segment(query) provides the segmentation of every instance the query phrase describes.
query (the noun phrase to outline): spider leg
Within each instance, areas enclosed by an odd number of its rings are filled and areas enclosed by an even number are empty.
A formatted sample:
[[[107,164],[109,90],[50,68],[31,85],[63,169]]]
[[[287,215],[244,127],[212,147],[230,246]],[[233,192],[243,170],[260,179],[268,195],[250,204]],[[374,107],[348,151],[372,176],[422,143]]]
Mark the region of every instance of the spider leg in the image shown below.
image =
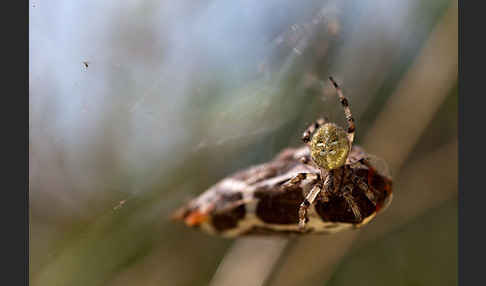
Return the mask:
[[[309,164],[311,160],[310,159],[310,155],[305,155],[301,157],[299,158],[301,159],[299,159],[301,163],[309,165],[307,164]]]
[[[318,182],[321,180],[319,174],[311,173],[299,173],[293,177],[285,182],[281,186],[285,188],[290,188],[298,185],[303,181],[310,177],[311,177],[312,181],[314,182]],[[312,176],[315,176],[314,180],[313,178],[312,180]]]
[[[354,140],[355,130],[355,125],[349,105],[349,103],[347,99],[343,94],[341,89],[339,86],[332,77],[329,77],[329,79],[332,83],[336,90],[339,97],[340,102],[343,107],[346,118],[348,125],[348,139],[350,143],[351,147]]]
[[[326,178],[324,182],[324,188],[326,191],[327,192],[331,192],[332,194],[335,190],[334,178],[334,174],[335,170],[329,170],[326,176]],[[321,173],[321,177],[322,177],[326,174],[322,173]],[[320,171],[322,172],[322,170]]]
[[[364,193],[369,200],[370,201],[375,205],[377,203],[375,194],[372,189],[368,184],[364,182],[362,178],[359,177],[354,174],[352,174],[351,177],[351,179],[355,185],[359,187]]]
[[[368,172],[368,176],[367,181],[368,179],[368,185],[371,186],[372,186],[373,179],[374,175],[378,173],[377,171],[371,164],[367,159],[363,158],[359,160],[359,162],[367,167],[369,171]]]
[[[321,177],[319,174],[299,173],[281,186],[286,187],[292,187],[298,185],[310,175],[315,175],[316,177],[315,181],[317,182],[307,195],[303,202],[301,204],[299,208],[299,228],[302,232],[305,228],[307,210],[314,201],[322,188]]]
[[[305,225],[307,221],[307,211],[308,209],[312,204],[315,200],[318,194],[321,192],[322,188],[322,184],[318,183],[312,188],[304,200],[300,205],[298,215],[299,213],[299,228],[300,232],[305,230]]]
[[[316,130],[323,125],[328,121],[327,118],[323,117],[325,118],[320,118],[318,119],[306,128],[306,129],[302,135],[301,139],[302,139],[304,143],[308,143],[310,140],[312,135],[315,131]]]
[[[307,173],[299,173],[293,177],[289,180],[282,184],[283,187],[292,187],[297,185],[301,182],[306,179],[309,174]]]
[[[353,197],[351,193],[353,188],[353,186],[349,184],[345,186],[343,192],[343,196],[346,202],[351,209],[354,215],[357,222],[361,222],[362,220],[362,216],[360,210]]]

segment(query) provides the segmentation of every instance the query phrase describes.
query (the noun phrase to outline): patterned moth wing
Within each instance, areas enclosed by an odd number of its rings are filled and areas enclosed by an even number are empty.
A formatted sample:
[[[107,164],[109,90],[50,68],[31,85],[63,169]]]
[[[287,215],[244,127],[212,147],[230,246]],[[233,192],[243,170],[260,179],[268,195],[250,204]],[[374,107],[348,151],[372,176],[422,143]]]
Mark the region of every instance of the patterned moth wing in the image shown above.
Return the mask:
[[[308,146],[297,148],[288,148],[279,153],[272,161],[251,167],[236,173],[222,180],[175,212],[172,217],[177,220],[182,220],[186,225],[199,228],[210,233],[230,237],[242,235],[276,235],[314,233],[332,233],[366,224],[374,218],[377,212],[381,211],[391,202],[392,194],[392,182],[389,175],[366,166],[357,162],[361,159],[370,157],[359,147],[353,145],[342,174],[337,174],[334,183],[338,186],[349,183],[349,177],[344,175],[345,169],[368,184],[376,198],[375,203],[371,202],[359,187],[355,187],[352,191],[352,195],[363,216],[358,222],[338,191],[330,195],[326,201],[318,197],[307,213],[308,220],[305,232],[298,229],[299,215],[299,207],[307,194],[318,181],[321,171],[311,164],[303,164],[301,159],[311,160]],[[297,184],[287,183],[299,173],[305,173],[306,177]]]

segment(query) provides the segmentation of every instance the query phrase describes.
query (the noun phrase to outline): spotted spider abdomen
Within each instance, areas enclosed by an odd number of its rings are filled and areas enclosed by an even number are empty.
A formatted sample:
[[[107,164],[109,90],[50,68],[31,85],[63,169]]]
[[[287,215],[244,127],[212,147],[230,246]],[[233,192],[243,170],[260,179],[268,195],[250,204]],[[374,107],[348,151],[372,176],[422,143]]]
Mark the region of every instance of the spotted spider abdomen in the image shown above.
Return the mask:
[[[332,123],[326,123],[316,131],[311,140],[311,156],[313,160],[318,166],[327,170],[337,169],[345,164],[350,148],[350,144],[346,132],[340,127]]]

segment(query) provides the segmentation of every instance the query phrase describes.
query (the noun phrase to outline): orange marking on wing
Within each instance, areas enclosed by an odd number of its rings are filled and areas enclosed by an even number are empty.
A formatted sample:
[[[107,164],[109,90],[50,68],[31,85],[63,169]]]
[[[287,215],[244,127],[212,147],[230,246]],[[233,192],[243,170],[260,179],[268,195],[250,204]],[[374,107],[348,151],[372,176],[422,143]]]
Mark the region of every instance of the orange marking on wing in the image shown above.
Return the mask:
[[[387,183],[385,187],[385,191],[386,190],[388,195],[390,195],[392,192],[392,183],[391,181],[387,179],[386,181]]]
[[[197,210],[191,212],[184,220],[187,226],[196,226],[201,224],[209,219],[209,215],[205,213],[200,212]]]

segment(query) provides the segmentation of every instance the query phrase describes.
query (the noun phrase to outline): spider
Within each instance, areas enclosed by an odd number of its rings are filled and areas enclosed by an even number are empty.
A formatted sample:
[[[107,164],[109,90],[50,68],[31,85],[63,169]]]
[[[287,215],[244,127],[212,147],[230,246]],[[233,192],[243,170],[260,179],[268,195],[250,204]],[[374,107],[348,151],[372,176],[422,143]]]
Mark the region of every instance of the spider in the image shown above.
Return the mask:
[[[285,148],[271,161],[244,169],[223,179],[211,187],[202,194],[174,212],[172,217],[177,220],[183,220],[188,226],[197,227],[214,234],[219,234],[226,237],[233,237],[241,235],[272,235],[318,233],[330,234],[349,228],[357,228],[370,222],[378,212],[385,209],[392,199],[392,180],[384,173],[377,172],[375,162],[370,162],[372,155],[367,154],[362,148],[353,144],[356,129],[348,102],[335,80],[330,76],[330,80],[336,89],[347,120],[347,130],[321,117],[308,127],[302,135],[304,145],[298,148]]]
[[[319,118],[307,128],[302,135],[302,140],[310,147],[310,157],[302,157],[301,160],[303,164],[312,164],[320,169],[320,174],[316,183],[307,195],[301,204],[298,212],[299,216],[299,230],[304,232],[307,220],[307,211],[317,198],[324,202],[328,202],[331,196],[343,197],[346,203],[353,213],[356,222],[361,222],[363,218],[359,207],[353,197],[352,192],[355,186],[362,190],[371,203],[376,206],[378,200],[369,183],[364,181],[361,176],[357,176],[353,169],[356,164],[362,164],[367,167],[371,176],[377,172],[371,164],[366,158],[347,160],[350,152],[352,148],[356,130],[354,121],[347,98],[343,94],[341,89],[332,76],[329,79],[336,90],[347,121],[347,130],[346,130],[334,123],[330,122],[325,118]],[[308,173],[299,173],[285,184],[288,186],[294,186],[306,179]]]

